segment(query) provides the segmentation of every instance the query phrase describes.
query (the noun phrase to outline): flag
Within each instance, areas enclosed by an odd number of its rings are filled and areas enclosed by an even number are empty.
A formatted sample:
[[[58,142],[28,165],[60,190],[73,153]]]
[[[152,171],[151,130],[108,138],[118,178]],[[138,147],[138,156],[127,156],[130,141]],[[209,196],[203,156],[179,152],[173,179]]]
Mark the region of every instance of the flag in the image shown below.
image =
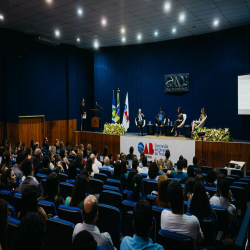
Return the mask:
[[[117,94],[117,102],[116,117],[116,123],[119,124],[120,124],[120,108],[119,93],[120,91],[118,87]]]
[[[114,90],[113,92],[112,107],[112,123],[116,123],[116,108],[115,103]]]
[[[125,129],[125,131],[126,133],[129,127],[129,108],[128,97],[128,93],[127,91],[125,102],[124,112],[123,117],[123,121],[122,123]]]

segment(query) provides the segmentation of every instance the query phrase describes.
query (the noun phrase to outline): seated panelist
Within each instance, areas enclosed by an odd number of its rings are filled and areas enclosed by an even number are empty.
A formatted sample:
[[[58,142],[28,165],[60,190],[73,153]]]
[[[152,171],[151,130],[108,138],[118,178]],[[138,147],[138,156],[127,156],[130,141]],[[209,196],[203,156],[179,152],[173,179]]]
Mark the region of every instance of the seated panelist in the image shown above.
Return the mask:
[[[178,107],[177,111],[178,113],[177,119],[174,123],[173,130],[172,128],[171,132],[172,134],[174,129],[175,131],[175,136],[177,136],[177,128],[183,121],[183,116],[182,112],[181,107]]]
[[[138,113],[136,117],[137,125],[138,127],[139,125],[141,134],[143,137],[143,128],[142,128],[144,121],[142,120],[145,120],[145,116],[144,115],[141,111],[141,108],[140,110],[139,108]]]
[[[197,126],[205,119],[207,115],[206,114],[205,108],[202,108],[201,110],[201,114],[199,120],[193,121],[192,126],[192,132],[190,133],[193,133]]]
[[[160,129],[160,125],[161,127],[164,123],[164,121],[166,118],[169,122],[170,121],[166,116],[165,112],[164,114],[162,108],[161,109],[160,107],[159,112],[155,118],[155,121],[158,126],[157,135],[158,137],[159,135]]]

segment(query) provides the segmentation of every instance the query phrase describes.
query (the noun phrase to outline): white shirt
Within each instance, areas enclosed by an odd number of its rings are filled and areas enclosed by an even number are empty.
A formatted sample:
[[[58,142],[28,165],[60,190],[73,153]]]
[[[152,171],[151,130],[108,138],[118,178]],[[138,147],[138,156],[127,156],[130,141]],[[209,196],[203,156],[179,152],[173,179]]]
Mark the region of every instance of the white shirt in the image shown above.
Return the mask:
[[[99,169],[102,167],[102,163],[95,158],[95,162],[94,163],[98,168]]]
[[[189,216],[185,214],[181,215],[177,214],[173,214],[172,211],[164,210],[163,209],[161,216],[161,229],[167,230],[173,232],[184,235],[189,236],[194,240],[198,242],[202,240],[203,236],[198,219],[194,216]]]
[[[228,211],[229,215],[230,222],[231,221],[235,221],[237,216],[237,213],[236,208],[233,204],[229,203],[228,199],[221,196],[220,197],[216,196],[213,196],[210,200],[210,204],[213,205],[226,207]]]
[[[99,171],[98,167],[94,164],[92,164],[92,168],[93,172],[92,171],[91,176],[94,176],[95,173],[99,173]]]
[[[139,167],[137,168],[139,175],[140,173],[144,173],[148,174],[148,167],[141,167],[143,168]]]

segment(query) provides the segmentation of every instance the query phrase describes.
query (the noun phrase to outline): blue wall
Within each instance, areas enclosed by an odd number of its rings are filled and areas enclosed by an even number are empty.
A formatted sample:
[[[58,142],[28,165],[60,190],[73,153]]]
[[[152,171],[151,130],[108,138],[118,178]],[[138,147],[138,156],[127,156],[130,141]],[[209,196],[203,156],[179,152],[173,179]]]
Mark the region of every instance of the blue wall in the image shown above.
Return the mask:
[[[0,44],[0,103],[1,107],[0,112],[0,121],[18,123],[18,116],[33,115],[45,115],[46,121],[56,120],[78,119],[78,129],[80,129],[80,103],[82,96],[86,99],[88,111],[92,107],[93,95],[93,52],[76,48],[68,45],[62,45],[54,47],[33,42],[30,36],[9,30],[1,29],[0,34],[1,39]],[[87,126],[90,128],[90,121]]]
[[[154,123],[154,118],[158,112],[159,106],[163,108],[169,118],[173,121],[176,119],[178,106],[182,106],[182,111],[187,114],[187,120],[186,124],[191,124],[191,121],[199,118],[201,108],[206,107],[208,118],[206,126],[212,128],[220,128],[229,127],[233,137],[239,139],[250,139],[250,116],[238,116],[237,97],[237,76],[246,73],[250,73],[250,25],[243,27],[197,36],[155,43],[126,46],[103,48],[96,52],[94,58],[94,97],[104,108],[102,116],[104,121],[111,122],[112,89],[116,91],[120,87],[121,115],[122,118],[126,92],[129,92],[130,132],[138,131],[135,125],[134,120],[139,107],[141,108],[146,117],[147,123],[150,119]],[[190,73],[190,92],[185,94],[165,94],[164,89],[164,75],[173,73]]]

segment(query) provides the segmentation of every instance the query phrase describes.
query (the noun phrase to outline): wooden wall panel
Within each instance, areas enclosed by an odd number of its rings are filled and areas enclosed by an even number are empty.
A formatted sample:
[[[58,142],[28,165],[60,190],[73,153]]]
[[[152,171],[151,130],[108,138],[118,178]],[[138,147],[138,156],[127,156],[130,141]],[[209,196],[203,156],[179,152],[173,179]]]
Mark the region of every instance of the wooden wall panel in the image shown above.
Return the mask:
[[[63,141],[66,146],[66,142],[69,141],[72,145],[74,142],[74,131],[76,131],[77,127],[77,120],[75,119],[71,119],[73,120],[66,120],[50,121],[46,121],[45,124],[45,136],[47,136],[49,141],[49,145],[54,145],[56,139],[59,139],[59,141]]]
[[[108,148],[108,152],[113,154],[114,159],[116,159],[116,155],[120,153],[120,136],[118,135],[111,135],[99,133],[87,132],[83,132],[77,131],[74,133],[75,137],[75,144],[84,144],[85,148],[86,148],[89,143],[92,145],[92,150],[96,147],[99,151],[99,155],[102,155],[104,147],[107,146]]]
[[[22,142],[26,142],[27,146],[28,144],[29,146],[31,141],[33,138],[34,142],[39,142],[40,146],[41,146],[43,142],[44,131],[44,117],[29,117],[21,118],[20,116],[19,121],[19,140]]]
[[[6,133],[7,140],[11,142],[11,146],[15,145],[16,143],[19,139],[19,124],[17,123],[7,123],[7,135]]]
[[[246,170],[250,170],[250,143],[225,142],[205,142],[204,140],[203,145],[203,161],[204,159],[206,165],[214,168],[218,167],[222,167],[226,166],[226,164],[232,160],[238,161],[242,161],[246,162]],[[195,154],[198,158],[200,162],[200,160],[202,156],[202,142],[200,141],[196,141],[195,144]]]

